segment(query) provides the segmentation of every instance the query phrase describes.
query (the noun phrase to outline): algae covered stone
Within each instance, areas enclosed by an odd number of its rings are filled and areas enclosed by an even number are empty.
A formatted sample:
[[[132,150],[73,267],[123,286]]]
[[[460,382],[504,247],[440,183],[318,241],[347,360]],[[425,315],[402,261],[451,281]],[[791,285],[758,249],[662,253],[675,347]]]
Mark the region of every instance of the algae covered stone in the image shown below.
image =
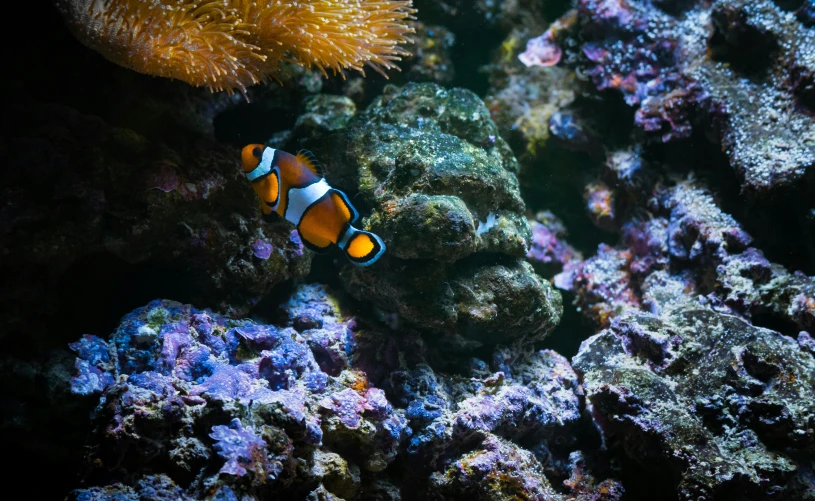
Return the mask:
[[[528,266],[523,261],[531,234],[515,175],[519,166],[508,145],[500,136],[482,100],[465,89],[446,89],[434,84],[409,84],[401,88],[390,87],[363,112],[350,121],[345,131],[335,138],[333,151],[327,152],[331,181],[356,193],[362,207],[369,208],[365,227],[382,236],[388,247],[385,257],[373,267],[344,270],[343,278],[350,293],[362,301],[369,301],[427,329],[475,335],[480,342],[491,343],[533,335],[543,337],[557,322],[561,313],[560,296]]]

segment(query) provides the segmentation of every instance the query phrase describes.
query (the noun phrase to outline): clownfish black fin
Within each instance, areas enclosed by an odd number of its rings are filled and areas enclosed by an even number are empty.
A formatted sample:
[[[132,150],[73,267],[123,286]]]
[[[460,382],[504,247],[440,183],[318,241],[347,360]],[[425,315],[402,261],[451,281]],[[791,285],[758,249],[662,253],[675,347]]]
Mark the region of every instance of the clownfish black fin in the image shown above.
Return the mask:
[[[320,247],[310,242],[300,234],[300,238],[305,247],[315,253],[319,254],[323,254],[327,253],[330,249],[330,244],[324,247]]]
[[[279,214],[273,211],[267,214],[262,214],[262,217],[265,222],[270,223],[276,222],[280,220],[280,218]]]
[[[347,258],[354,264],[358,266],[369,266],[378,260],[386,250],[385,244],[380,237],[370,232],[354,228],[349,226],[338,245],[345,253]]]
[[[332,192],[336,194],[340,198],[342,203],[348,211],[350,216],[349,221],[352,224],[356,223],[360,219],[360,215],[353,205],[350,201],[345,193],[339,190],[332,188]]]
[[[309,150],[305,149],[300,149],[296,154],[296,158],[308,168],[317,176],[324,177],[323,172],[323,167],[317,159],[315,155]]]

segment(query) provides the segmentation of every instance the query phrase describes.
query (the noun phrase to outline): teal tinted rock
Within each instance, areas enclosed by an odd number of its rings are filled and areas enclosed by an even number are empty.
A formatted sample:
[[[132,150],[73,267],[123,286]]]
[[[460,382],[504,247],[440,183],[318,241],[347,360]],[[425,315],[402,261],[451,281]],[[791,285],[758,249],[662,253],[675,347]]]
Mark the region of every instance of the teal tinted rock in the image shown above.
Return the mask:
[[[480,250],[522,257],[530,235],[528,222],[517,216],[525,210],[515,175],[518,165],[508,146],[498,135],[497,129],[482,101],[472,92],[461,89],[446,90],[432,83],[389,89],[358,118],[350,123],[345,139],[347,144],[346,163],[357,168],[356,176],[361,196],[375,208],[369,226],[385,235],[391,254],[403,258],[441,259],[454,261]],[[478,223],[496,220],[489,228]],[[439,247],[444,249],[445,256],[438,255]],[[490,238],[498,233],[505,238]]]
[[[425,328],[449,332],[455,331],[489,344],[532,335],[543,337],[560,319],[561,303],[559,294],[535,275],[533,269],[521,261],[527,252],[531,233],[515,175],[519,164],[498,131],[481,99],[469,90],[443,88],[434,84],[409,84],[401,88],[391,86],[363,112],[349,121],[345,130],[334,134],[329,142],[314,136],[303,138],[326,162],[329,182],[348,191],[365,215],[364,226],[382,236],[388,248],[384,258],[372,267],[348,269],[342,275],[348,290],[358,299],[371,302]]]
[[[383,309],[394,312],[420,326],[432,330],[457,333],[482,343],[491,344],[522,338],[529,335],[540,339],[559,323],[562,310],[561,296],[525,262],[509,259],[499,263],[481,262],[469,259],[456,262],[452,265],[437,261],[425,260],[403,260],[385,258],[381,269],[347,269],[343,274],[347,289],[354,295],[374,302]]]
[[[331,132],[343,128],[356,112],[356,106],[353,101],[344,96],[324,94],[318,94],[305,99],[303,103],[303,112],[296,120],[294,130],[295,136],[309,136],[313,137],[321,134]]]

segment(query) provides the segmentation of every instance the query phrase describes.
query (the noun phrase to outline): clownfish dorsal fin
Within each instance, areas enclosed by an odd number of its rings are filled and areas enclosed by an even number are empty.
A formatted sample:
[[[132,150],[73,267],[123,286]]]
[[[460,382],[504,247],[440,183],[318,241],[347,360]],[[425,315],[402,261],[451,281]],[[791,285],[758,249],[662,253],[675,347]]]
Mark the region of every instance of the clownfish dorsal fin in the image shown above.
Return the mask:
[[[316,175],[320,177],[324,177],[322,165],[319,162],[314,154],[310,150],[304,149],[300,149],[296,154],[296,159],[304,165]]]

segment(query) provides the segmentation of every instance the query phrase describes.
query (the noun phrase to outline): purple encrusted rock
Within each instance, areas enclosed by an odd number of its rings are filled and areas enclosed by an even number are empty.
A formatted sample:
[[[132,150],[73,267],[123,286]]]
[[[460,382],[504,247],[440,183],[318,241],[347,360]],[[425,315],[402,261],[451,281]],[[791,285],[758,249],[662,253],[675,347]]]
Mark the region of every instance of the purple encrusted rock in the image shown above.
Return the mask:
[[[88,395],[104,391],[104,389],[113,384],[114,380],[112,373],[115,368],[111,359],[110,345],[99,337],[91,335],[84,335],[79,341],[69,344],[70,349],[77,353],[75,364],[76,375],[71,378],[71,392],[81,395]]]
[[[264,480],[274,480],[283,468],[281,464],[270,464],[266,441],[256,435],[253,428],[249,427],[244,428],[238,418],[232,420],[228,426],[224,425],[213,426],[210,436],[215,441],[214,447],[218,454],[224,458],[226,462],[219,472],[239,477],[246,475],[249,470],[257,477]]]
[[[264,260],[268,260],[271,255],[273,250],[273,246],[268,241],[257,239],[252,245],[253,255],[259,259]]]
[[[339,393],[327,397],[320,402],[320,406],[339,418],[344,425],[350,428],[354,428],[358,427],[361,421],[361,415],[364,410],[363,404],[365,399],[352,389],[347,389]]]
[[[562,271],[565,266],[571,263],[582,261],[582,255],[564,240],[567,234],[566,230],[562,222],[551,212],[545,211],[537,214],[535,221],[530,223],[532,234],[532,238],[527,258],[535,267],[537,271],[545,276],[551,276]]]
[[[71,391],[76,394],[81,395],[88,395],[101,392],[114,383],[113,376],[108,372],[104,372],[86,361],[77,358],[75,368],[78,375],[71,377]]]
[[[640,300],[633,286],[630,267],[633,259],[632,252],[628,250],[619,250],[601,243],[596,255],[569,267],[554,277],[554,282],[557,287],[576,293],[575,303],[580,311],[584,312],[600,325],[607,325],[611,318],[628,309],[640,307]]]
[[[518,55],[518,59],[526,66],[555,66],[560,60],[562,55],[562,51],[555,40],[552,31],[550,29],[542,35],[538,37],[530,39],[527,43],[525,51]]]
[[[320,479],[313,476],[314,451],[326,447],[341,454],[350,469],[380,472],[395,460],[401,445],[410,432],[403,411],[392,406],[385,392],[368,384],[364,374],[349,368],[354,349],[355,321],[339,312],[336,299],[319,286],[302,286],[284,307],[290,325],[263,325],[247,320],[235,320],[170,301],[155,301],[126,315],[108,342],[88,335],[70,346],[78,353],[72,391],[83,394],[102,392],[90,441],[93,451],[88,458],[91,469],[128,471],[134,486],[146,478],[145,469],[166,473],[174,484],[165,491],[179,499],[204,499],[216,492],[225,499],[266,498]],[[292,325],[315,327],[302,321],[304,313],[320,312],[319,327],[298,332]],[[159,492],[162,483],[152,479],[144,492]],[[331,375],[321,370],[314,353],[320,352],[325,367],[331,366]],[[344,355],[328,356],[337,349]]]
[[[69,344],[70,349],[76,352],[78,358],[82,359],[88,363],[95,366],[105,365],[109,364],[111,360],[110,353],[110,349],[108,343],[96,336],[85,334],[79,341]]]
[[[689,183],[683,183],[670,190],[665,190],[660,198],[661,208],[670,212],[668,231],[669,252],[672,258],[696,261],[708,259],[720,261],[730,253],[737,253],[747,248],[753,239],[740,226],[733,217],[721,210],[708,190],[702,189]]]

